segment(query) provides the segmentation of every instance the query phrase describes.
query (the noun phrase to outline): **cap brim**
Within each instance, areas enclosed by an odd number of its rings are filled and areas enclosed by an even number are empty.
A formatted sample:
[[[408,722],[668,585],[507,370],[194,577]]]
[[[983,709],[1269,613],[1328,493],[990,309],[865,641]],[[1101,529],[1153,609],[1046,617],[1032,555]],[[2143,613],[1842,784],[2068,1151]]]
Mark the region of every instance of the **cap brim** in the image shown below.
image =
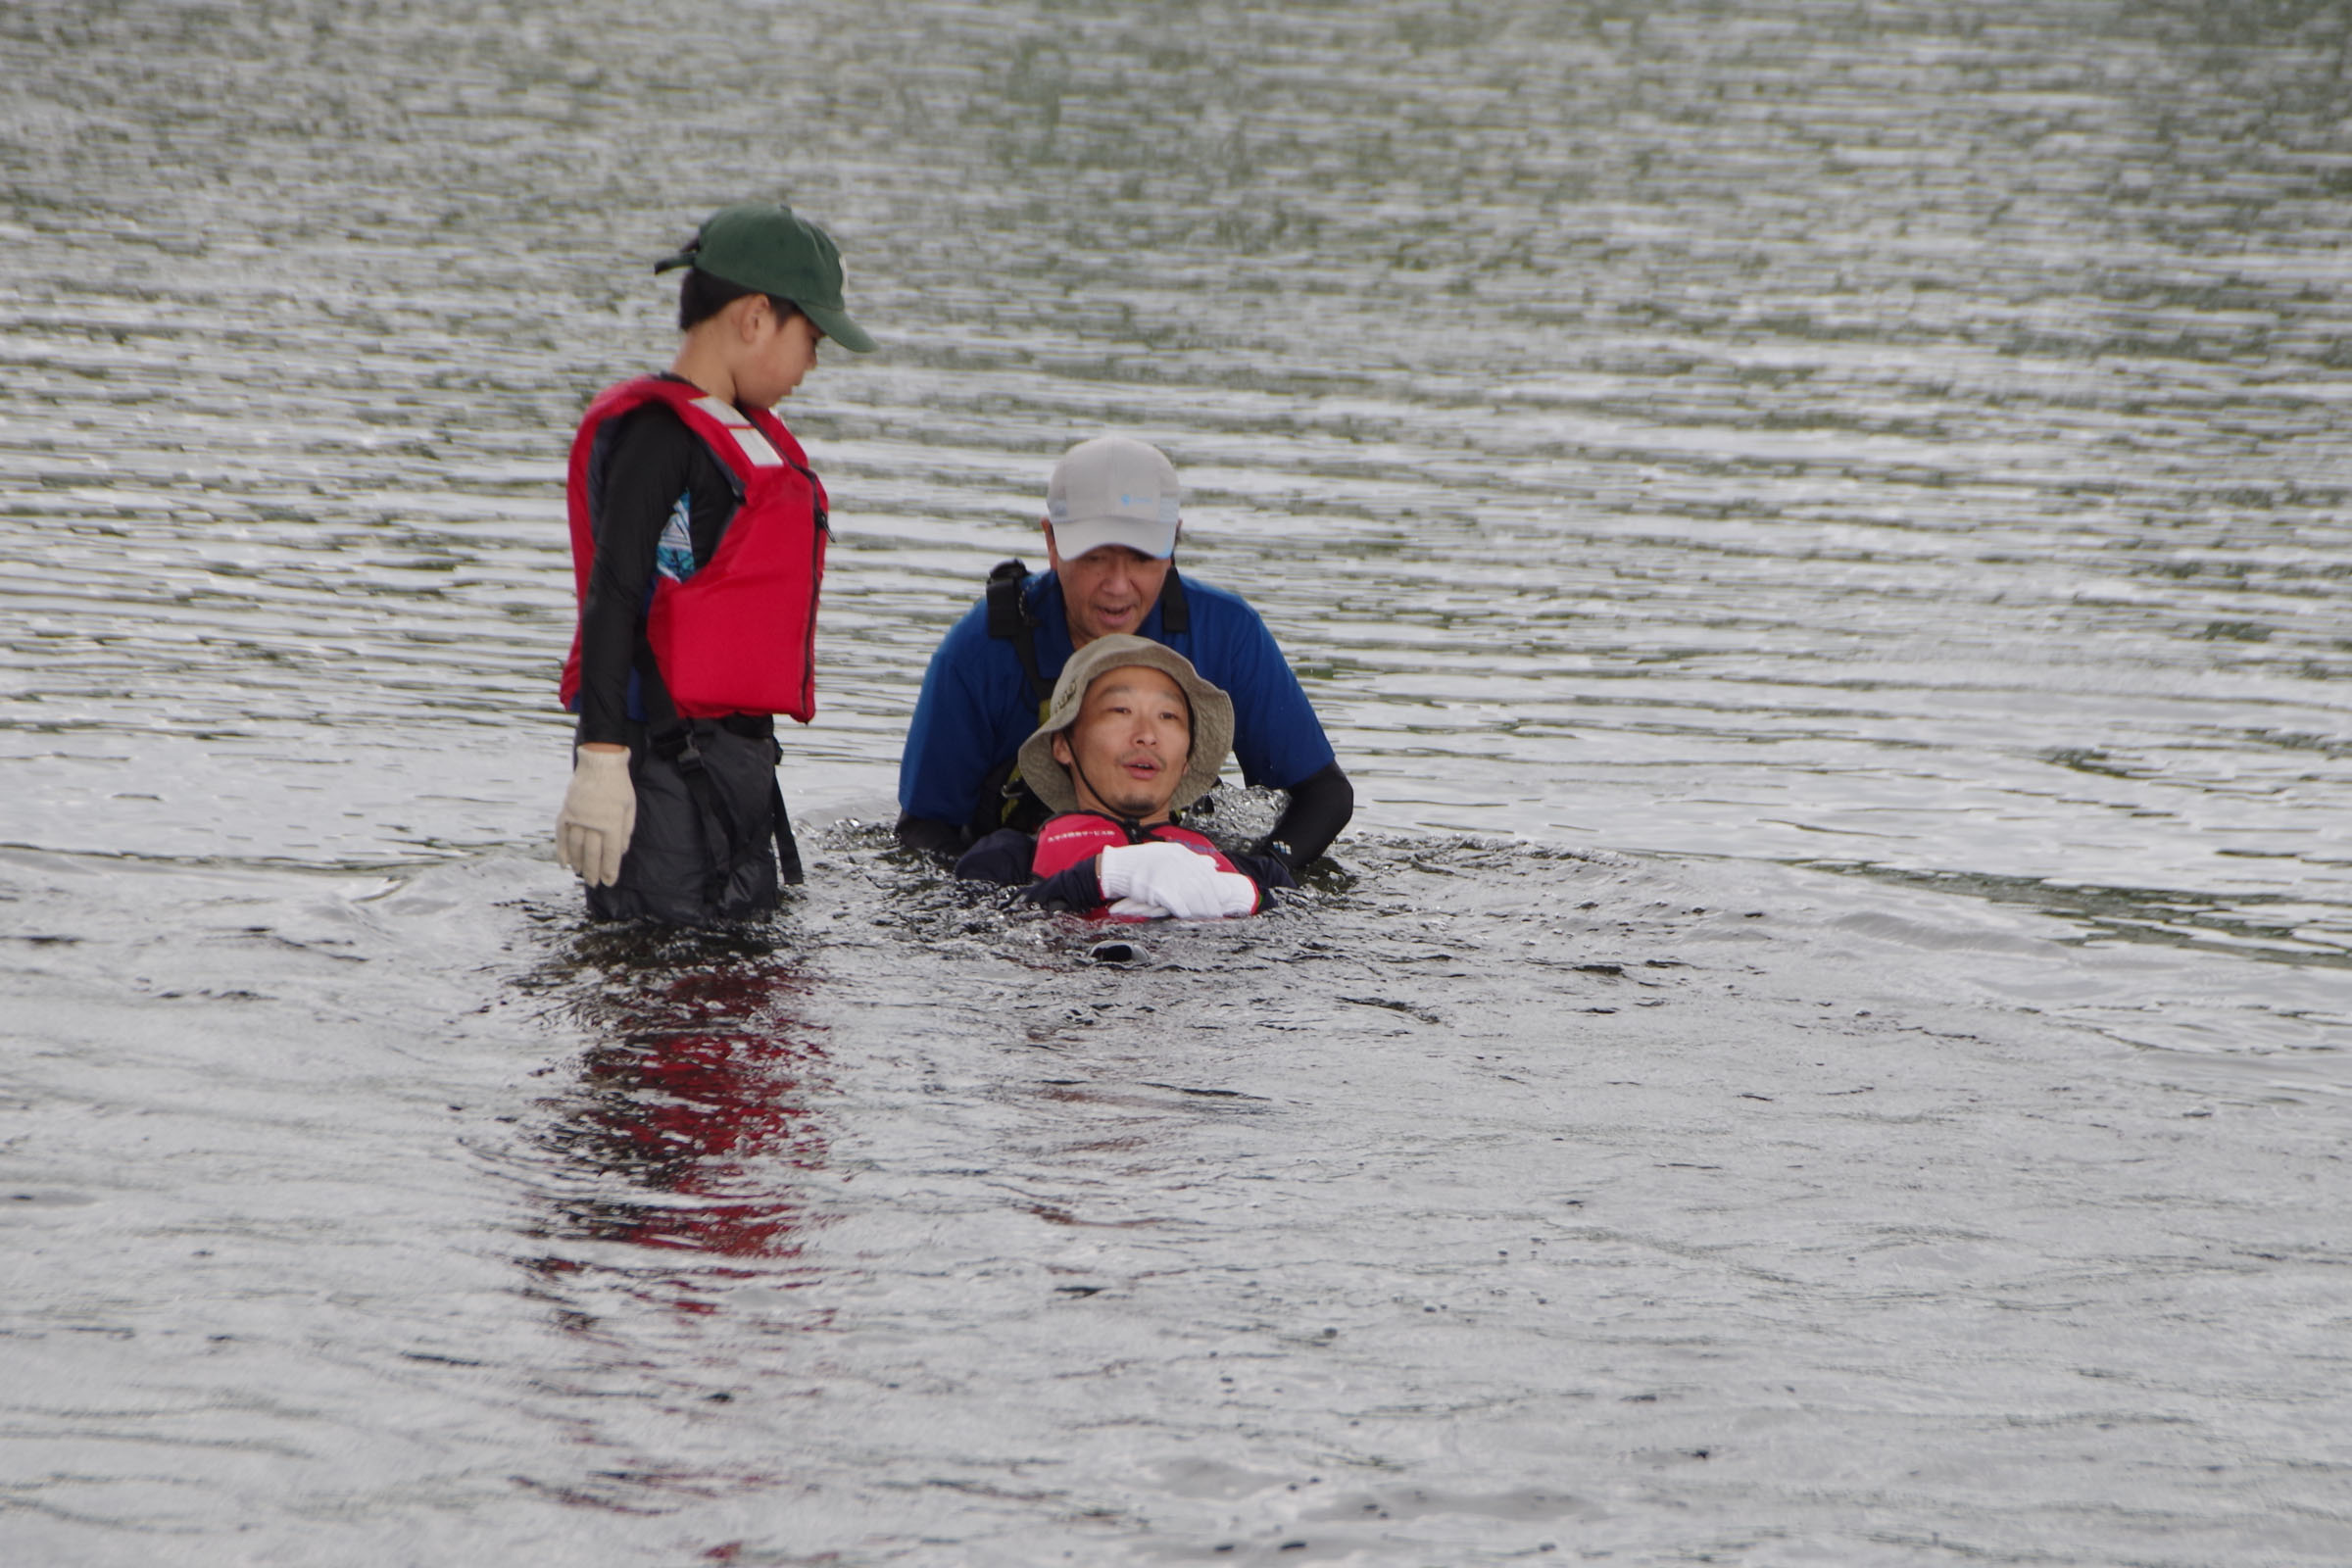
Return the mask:
[[[1056,553],[1065,560],[1075,560],[1104,546],[1122,546],[1153,559],[1171,558],[1178,536],[1178,525],[1129,517],[1054,523],[1054,542]]]
[[[875,341],[843,311],[811,306],[795,301],[796,306],[823,331],[826,337],[854,353],[871,353],[876,347]]]

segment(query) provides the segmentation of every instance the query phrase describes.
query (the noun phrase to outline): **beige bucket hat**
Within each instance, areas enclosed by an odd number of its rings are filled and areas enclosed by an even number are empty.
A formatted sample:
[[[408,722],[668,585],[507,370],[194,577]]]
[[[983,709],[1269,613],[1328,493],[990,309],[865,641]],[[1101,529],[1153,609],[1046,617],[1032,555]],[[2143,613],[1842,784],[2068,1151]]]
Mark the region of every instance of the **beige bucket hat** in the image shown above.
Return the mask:
[[[1232,704],[1225,692],[1205,681],[1183,656],[1156,642],[1128,634],[1113,634],[1090,642],[1066,662],[1056,681],[1046,719],[1018,750],[1020,778],[1056,813],[1080,809],[1068,770],[1053,757],[1052,738],[1075,724],[1087,691],[1098,676],[1119,667],[1142,666],[1157,669],[1173,678],[1186,695],[1191,712],[1191,750],[1188,765],[1172,800],[1172,809],[1183,809],[1213,787],[1231,748],[1234,723]]]

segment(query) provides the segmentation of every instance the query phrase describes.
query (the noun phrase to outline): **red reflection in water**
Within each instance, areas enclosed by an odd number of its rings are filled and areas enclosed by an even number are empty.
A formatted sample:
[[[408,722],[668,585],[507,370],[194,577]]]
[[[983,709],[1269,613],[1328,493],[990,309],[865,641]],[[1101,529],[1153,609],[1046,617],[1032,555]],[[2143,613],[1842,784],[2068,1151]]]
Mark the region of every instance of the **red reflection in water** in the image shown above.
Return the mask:
[[[822,1087],[823,1053],[791,1006],[802,987],[787,971],[755,964],[733,964],[662,978],[615,1006],[615,1038],[587,1052],[578,1092],[551,1136],[566,1155],[593,1168],[600,1194],[561,1203],[571,1234],[588,1239],[750,1258],[793,1257],[808,1215],[788,1172],[821,1170],[828,1150],[811,1108],[811,1096]],[[651,1201],[612,1196],[612,1176],[662,1196]]]

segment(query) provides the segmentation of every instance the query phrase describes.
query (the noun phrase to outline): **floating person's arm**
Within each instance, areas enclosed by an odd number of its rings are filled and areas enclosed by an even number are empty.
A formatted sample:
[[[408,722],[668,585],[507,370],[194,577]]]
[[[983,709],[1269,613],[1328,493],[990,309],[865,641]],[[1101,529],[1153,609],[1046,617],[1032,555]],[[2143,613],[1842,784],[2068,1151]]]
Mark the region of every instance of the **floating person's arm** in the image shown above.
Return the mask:
[[[1077,862],[1052,875],[1033,882],[1019,891],[1018,898],[1050,910],[1084,912],[1099,910],[1109,902],[1100,880],[1100,856]]]
[[[1033,836],[1014,829],[1001,829],[983,837],[960,854],[954,864],[954,874],[960,879],[990,882],[1004,886],[1017,886],[1032,881],[1036,842]]]
[[[1277,889],[1297,889],[1298,885],[1291,865],[1279,856],[1254,852],[1230,854],[1226,857],[1239,873],[1249,878],[1259,892],[1253,912],[1265,910],[1272,903],[1271,893]]]
[[[1208,856],[1180,844],[1154,843],[1111,848],[1024,887],[1019,897],[1049,908],[1089,910],[1121,904],[1159,910],[1183,919],[1213,919],[1253,914],[1268,906],[1271,888],[1297,886],[1286,865],[1271,857],[1229,856],[1233,870],[1224,869]]]
[[[964,850],[964,830],[947,822],[902,812],[895,825],[895,834],[902,847],[931,855],[942,859],[958,855]]]

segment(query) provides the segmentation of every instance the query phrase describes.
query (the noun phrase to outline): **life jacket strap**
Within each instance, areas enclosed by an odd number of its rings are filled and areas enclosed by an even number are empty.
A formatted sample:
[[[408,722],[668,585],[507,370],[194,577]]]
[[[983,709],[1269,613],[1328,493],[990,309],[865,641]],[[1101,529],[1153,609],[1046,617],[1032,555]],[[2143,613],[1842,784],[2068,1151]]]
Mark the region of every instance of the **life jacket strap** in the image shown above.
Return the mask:
[[[779,861],[780,879],[785,886],[799,886],[805,883],[805,869],[779,783],[771,780],[771,803],[774,836]],[[777,760],[781,760],[780,744],[777,749]]]
[[[1170,635],[1189,633],[1189,606],[1179,572],[1171,564],[1163,583],[1158,601],[1163,634]]]
[[[675,766],[686,787],[697,815],[704,852],[705,903],[713,906],[722,905],[732,873],[733,849],[738,841],[738,825],[716,782],[708,774],[692,725],[683,725],[650,734],[649,747]]]
[[[1040,712],[1040,722],[1050,708],[1053,688],[1042,677],[1036,647],[1037,618],[1029,612],[1024,591],[1028,572],[1025,562],[1016,558],[999,563],[989,573],[986,590],[986,617],[989,637],[1010,642]]]

